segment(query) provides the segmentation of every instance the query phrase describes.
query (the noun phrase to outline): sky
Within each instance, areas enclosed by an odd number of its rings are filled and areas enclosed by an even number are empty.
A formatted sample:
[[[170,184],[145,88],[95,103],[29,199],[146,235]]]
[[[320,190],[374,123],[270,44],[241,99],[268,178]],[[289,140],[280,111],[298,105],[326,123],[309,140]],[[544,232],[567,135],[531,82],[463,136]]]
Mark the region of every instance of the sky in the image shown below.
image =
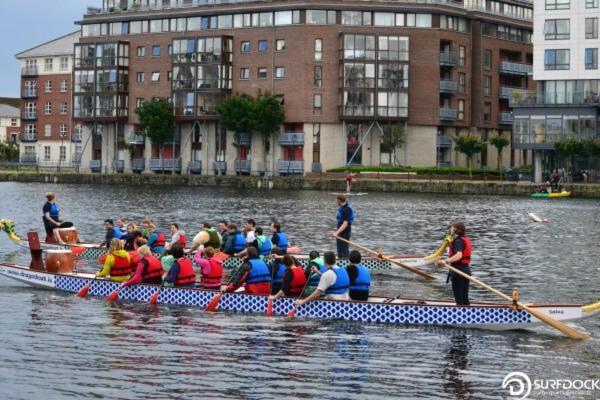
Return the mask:
[[[0,97],[20,97],[20,65],[14,56],[18,53],[77,30],[74,21],[82,19],[87,7],[91,6],[100,7],[102,0],[0,0],[1,4],[0,11],[0,59]]]

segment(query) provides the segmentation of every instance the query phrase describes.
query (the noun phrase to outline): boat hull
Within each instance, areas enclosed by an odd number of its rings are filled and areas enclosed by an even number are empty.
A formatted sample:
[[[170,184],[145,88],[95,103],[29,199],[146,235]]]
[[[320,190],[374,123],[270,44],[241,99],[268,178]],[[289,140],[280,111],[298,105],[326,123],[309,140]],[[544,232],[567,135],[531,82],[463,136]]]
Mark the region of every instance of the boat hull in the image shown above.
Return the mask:
[[[537,325],[541,322],[524,310],[515,310],[503,304],[487,303],[478,303],[467,307],[454,305],[450,302],[426,300],[374,297],[367,302],[316,300],[305,305],[298,307],[296,316],[317,319],[334,319],[372,323],[424,325],[439,326],[452,326],[498,330],[522,329]],[[66,292],[76,293],[83,287],[92,282],[93,274],[56,274],[40,271],[34,271],[22,266],[6,264],[0,264],[0,276],[4,276],[29,285]],[[159,294],[158,303],[203,308],[207,305],[217,292],[212,290],[164,287]],[[238,293],[224,293],[217,309],[228,312],[265,314],[267,306],[267,296]],[[582,305],[548,305],[535,307],[554,318],[562,321],[581,318]],[[158,289],[157,285],[138,285],[121,290],[119,297],[121,301],[147,302]],[[104,298],[121,286],[117,283],[103,280],[95,280],[91,286],[89,295]],[[285,316],[294,307],[294,299],[283,298],[273,302],[273,315]]]
[[[530,195],[530,197],[535,198],[562,198],[571,196],[571,192],[563,191],[564,192],[556,193],[534,193]]]

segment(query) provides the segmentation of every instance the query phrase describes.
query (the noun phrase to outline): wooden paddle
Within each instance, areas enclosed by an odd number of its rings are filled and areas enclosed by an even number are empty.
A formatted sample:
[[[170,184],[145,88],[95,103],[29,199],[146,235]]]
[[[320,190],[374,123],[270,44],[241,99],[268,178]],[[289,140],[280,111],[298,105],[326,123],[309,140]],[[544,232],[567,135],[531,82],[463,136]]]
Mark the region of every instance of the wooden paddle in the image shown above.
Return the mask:
[[[376,255],[380,258],[388,261],[420,276],[428,280],[436,279],[435,277],[414,267],[405,264],[391,258],[385,256],[381,253],[367,248],[360,245],[354,242],[345,239],[338,236],[336,236],[336,239],[347,243],[366,252]]]
[[[588,339],[591,337],[586,334],[568,326],[567,325],[548,316],[539,310],[536,309],[517,301],[516,304],[538,319],[574,339]],[[513,302],[513,298],[497,290],[475,278],[459,270],[444,262],[440,263],[446,268],[455,273],[496,294],[508,301]]]

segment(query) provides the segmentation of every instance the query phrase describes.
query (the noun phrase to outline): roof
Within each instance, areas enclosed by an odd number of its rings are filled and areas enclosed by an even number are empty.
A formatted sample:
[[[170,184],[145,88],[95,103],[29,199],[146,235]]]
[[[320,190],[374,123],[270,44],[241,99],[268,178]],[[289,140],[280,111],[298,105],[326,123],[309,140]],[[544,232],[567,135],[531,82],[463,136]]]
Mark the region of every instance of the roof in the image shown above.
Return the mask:
[[[0,104],[0,117],[7,118],[19,118],[20,114],[20,110],[19,108],[4,104]]]
[[[20,98],[0,97],[0,105],[7,105],[12,106],[18,108],[20,107]]]
[[[81,34],[80,31],[77,31],[55,39],[19,53],[15,57],[18,59],[25,58],[49,56],[66,55],[71,55],[74,51],[74,44],[78,42]]]

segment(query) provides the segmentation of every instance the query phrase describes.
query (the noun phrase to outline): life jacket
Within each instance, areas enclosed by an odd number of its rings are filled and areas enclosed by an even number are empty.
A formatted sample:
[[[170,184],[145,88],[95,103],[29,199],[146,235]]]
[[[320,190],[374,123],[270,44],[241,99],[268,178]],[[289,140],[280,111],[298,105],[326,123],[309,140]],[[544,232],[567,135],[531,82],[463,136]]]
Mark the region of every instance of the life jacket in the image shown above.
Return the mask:
[[[186,236],[184,234],[180,233],[179,234],[179,239],[177,243],[183,247],[187,246],[186,245]]]
[[[149,281],[149,280],[162,277],[164,271],[162,267],[162,264],[160,260],[154,256],[148,255],[143,258],[143,261],[146,261],[144,270],[142,274],[142,281]]]
[[[196,277],[191,260],[184,257],[177,260],[179,267],[179,271],[175,282],[175,286],[179,286],[193,284],[196,282]]]
[[[337,275],[336,281],[332,286],[326,289],[325,294],[343,294],[349,291],[350,280],[345,268],[334,268],[331,270]]]
[[[272,247],[272,243],[270,239],[263,235],[263,236],[256,237],[259,238],[264,239],[258,250],[260,256],[269,256],[271,253]]]
[[[214,257],[208,260],[211,267],[210,273],[202,276],[202,285],[207,287],[211,287],[220,286],[222,278],[223,272],[223,268],[222,261]]]
[[[251,259],[247,262],[252,266],[251,270],[246,279],[246,283],[251,284],[266,282],[271,282],[271,277],[270,272],[267,265],[263,260],[257,259]]]
[[[221,247],[222,243],[222,239],[219,234],[215,228],[207,228],[205,231],[209,234],[209,238],[208,242],[204,243],[204,247],[213,247],[214,249],[218,249]]]
[[[111,267],[110,274],[111,277],[126,276],[131,274],[131,263],[129,257],[123,257],[112,254],[114,258],[114,262]]]
[[[164,247],[166,242],[164,234],[160,231],[156,231],[154,232],[156,235],[156,239],[151,246],[151,249],[154,249],[158,247]]]
[[[285,272],[286,266],[283,262],[279,261],[276,261],[277,265],[277,269],[273,278],[273,282],[281,284]]]
[[[140,262],[142,258],[140,256],[137,252],[138,251],[131,250],[133,251],[128,251],[130,258],[131,273],[134,274],[136,271],[138,263]]]
[[[246,247],[246,242],[244,236],[238,231],[234,233],[234,238],[233,249],[236,253],[239,252],[243,251]]]
[[[361,264],[357,264],[356,267],[358,271],[358,274],[354,281],[355,282],[350,282],[350,290],[368,291],[370,287],[371,279],[368,269]]]
[[[347,204],[338,208],[337,217],[337,221],[340,226],[343,222],[343,216],[342,212],[344,208],[344,207],[348,207],[351,211],[348,221],[349,224],[352,224],[354,220],[355,212],[352,206],[348,203]]]
[[[56,203],[51,203],[50,210],[49,214],[52,219],[57,220],[59,217],[59,213],[60,211]]]
[[[122,237],[126,235],[127,233],[127,227],[125,226],[123,226],[118,228],[120,232]]]
[[[457,263],[463,266],[469,266],[471,258],[472,250],[472,245],[470,239],[466,236],[461,236],[463,237],[459,237],[463,240],[464,244],[464,249],[462,253],[462,257]],[[449,254],[451,258],[454,254],[455,254],[451,245],[449,248]]]
[[[290,283],[289,291],[291,296],[296,296],[300,295],[303,289],[306,284],[306,277],[303,268],[299,266],[291,266],[292,277],[292,281]]]
[[[283,251],[285,253],[287,250],[289,243],[287,236],[282,232],[276,232],[274,235],[278,237],[278,242],[277,247]]]
[[[113,232],[113,237],[117,239],[121,239],[122,235],[123,236],[119,228],[113,226],[112,230]]]
[[[317,266],[322,275],[324,273],[327,271],[327,267],[325,266],[324,261],[322,257],[320,257],[313,259],[310,263],[310,264]],[[311,273],[310,278],[308,284],[308,286],[314,286],[314,287],[318,286],[318,284],[320,280],[320,275],[316,273]]]

